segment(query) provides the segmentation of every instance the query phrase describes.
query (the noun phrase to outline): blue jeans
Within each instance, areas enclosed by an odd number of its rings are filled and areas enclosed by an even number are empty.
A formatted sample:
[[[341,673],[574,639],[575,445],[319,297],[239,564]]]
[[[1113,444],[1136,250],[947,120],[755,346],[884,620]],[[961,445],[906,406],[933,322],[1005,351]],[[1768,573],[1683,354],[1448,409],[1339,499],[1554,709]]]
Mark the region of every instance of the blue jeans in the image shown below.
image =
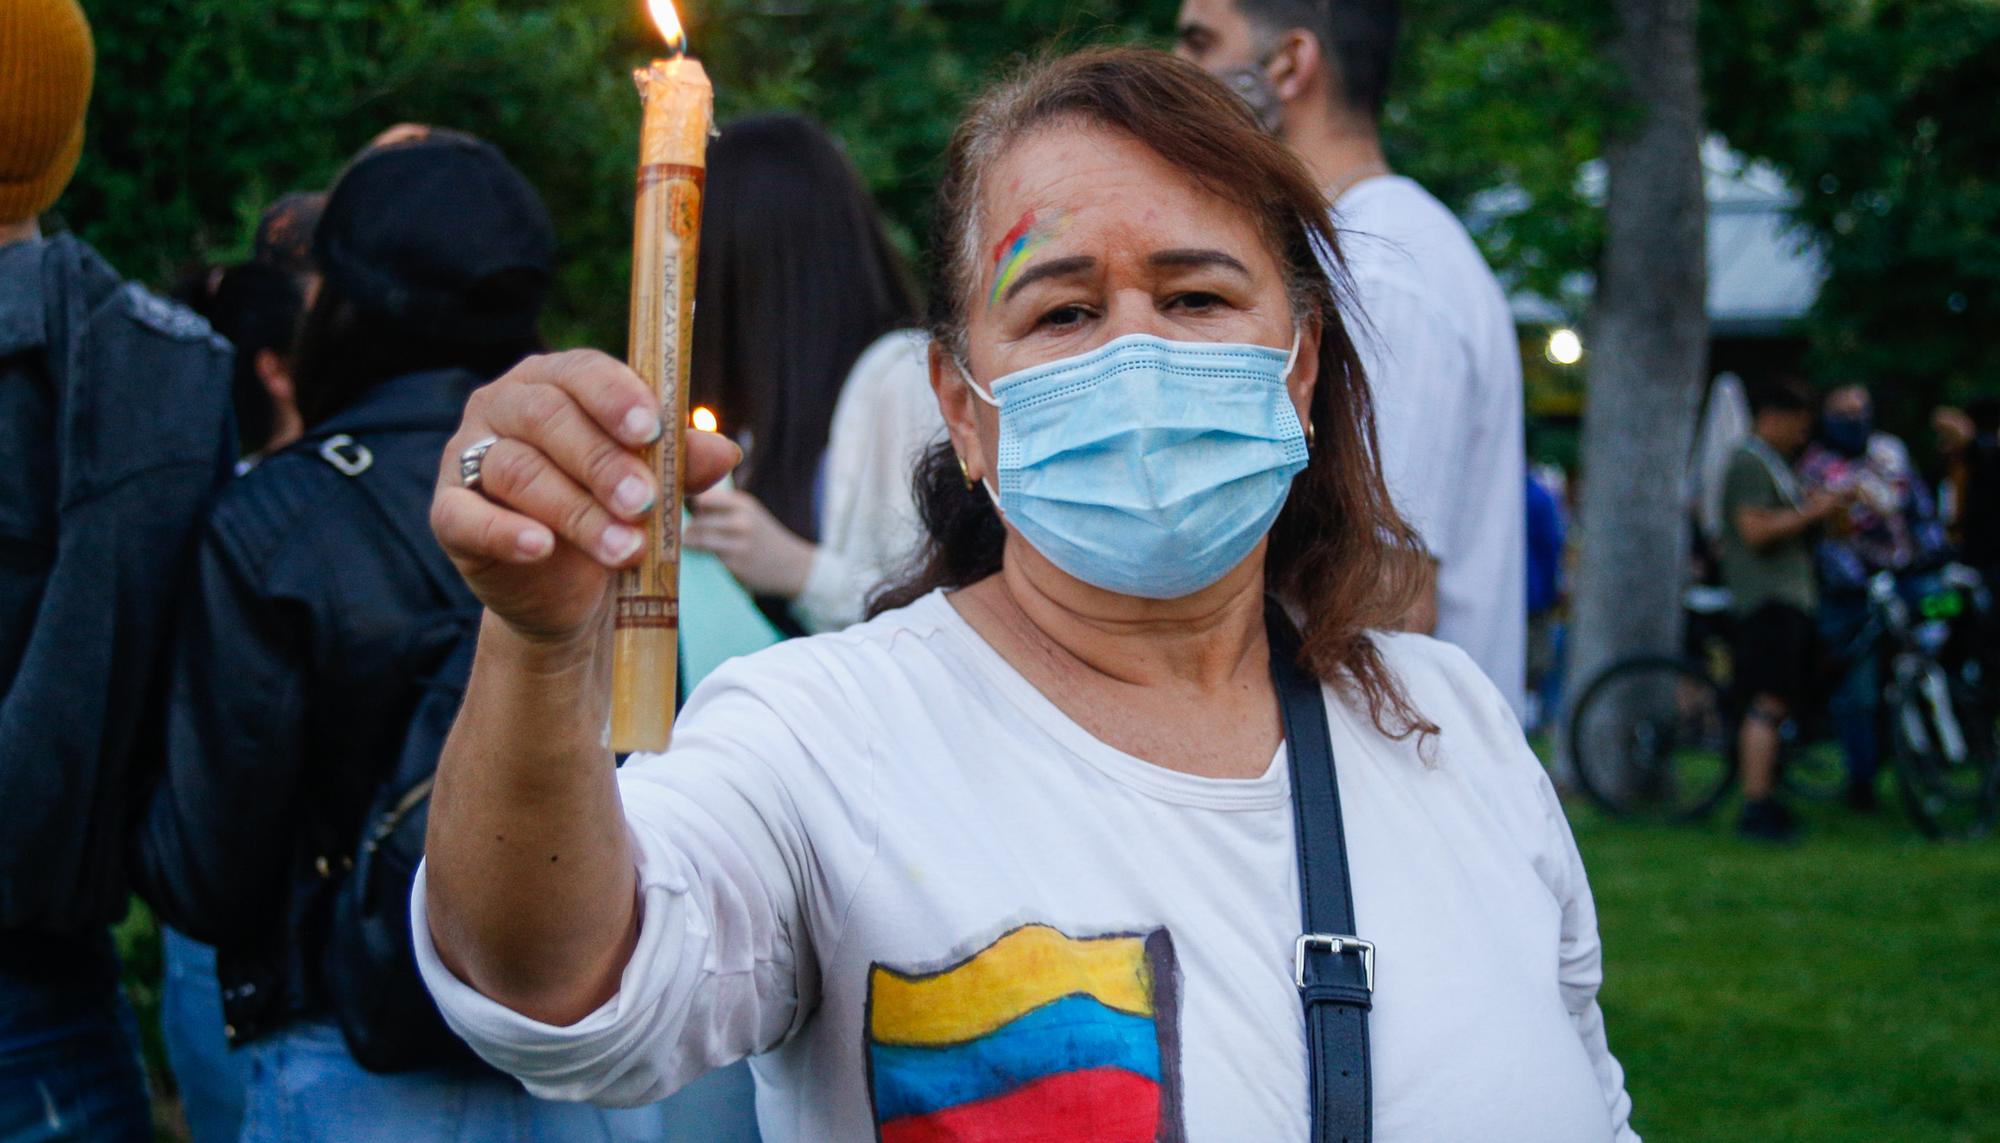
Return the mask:
[[[248,1054],[232,1051],[225,1036],[215,949],[163,925],[164,977],[161,1006],[161,1031],[186,1118],[194,1143],[235,1143],[241,1132],[246,1086],[250,1070]]]
[[[753,1079],[748,1063],[739,1062],[703,1076],[657,1105],[663,1116],[663,1143],[761,1143],[755,1116]]]
[[[240,1049],[249,1057],[251,1071],[245,1107],[242,1143],[628,1143],[656,1143],[665,1138],[659,1106],[617,1110],[534,1099],[510,1078],[489,1074],[443,1075],[432,1073],[381,1075],[368,1072],[352,1059],[336,1026],[322,1022],[301,1022]]]
[[[1880,682],[1877,660],[1872,653],[1863,657],[1841,680],[1829,700],[1829,711],[1837,737],[1840,741],[1849,782],[1856,785],[1872,785],[1878,772],[1880,748],[1879,733]],[[1822,599],[1819,611],[1820,636],[1825,646],[1836,654],[1848,646],[1870,618],[1867,598],[1831,595]]]
[[[108,932],[85,938],[33,938],[15,934],[0,935],[0,1143],[150,1143],[152,1136],[150,1109],[141,1062],[136,1021],[120,989],[118,963]]]

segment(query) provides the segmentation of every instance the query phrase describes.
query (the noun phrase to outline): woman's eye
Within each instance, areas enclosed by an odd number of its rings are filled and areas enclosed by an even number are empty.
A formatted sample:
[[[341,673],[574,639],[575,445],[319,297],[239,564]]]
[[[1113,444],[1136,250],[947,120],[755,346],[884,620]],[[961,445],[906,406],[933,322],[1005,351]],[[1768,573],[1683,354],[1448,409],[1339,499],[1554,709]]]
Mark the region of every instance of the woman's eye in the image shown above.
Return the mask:
[[[1083,307],[1078,305],[1067,305],[1052,310],[1042,316],[1038,324],[1059,328],[1072,326],[1086,319],[1087,313]]]
[[[1178,308],[1201,311],[1218,307],[1224,304],[1224,300],[1217,294],[1196,291],[1178,295],[1171,300],[1170,305]]]

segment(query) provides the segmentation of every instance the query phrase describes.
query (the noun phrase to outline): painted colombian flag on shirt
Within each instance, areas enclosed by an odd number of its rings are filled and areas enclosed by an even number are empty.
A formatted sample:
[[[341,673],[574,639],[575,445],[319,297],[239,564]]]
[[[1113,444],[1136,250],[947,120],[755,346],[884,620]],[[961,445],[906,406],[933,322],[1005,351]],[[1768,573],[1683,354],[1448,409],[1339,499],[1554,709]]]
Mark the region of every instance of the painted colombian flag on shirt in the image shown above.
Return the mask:
[[[867,1033],[873,1105],[878,1139],[885,1143],[1176,1143],[1181,1140],[1177,970],[1167,930],[1074,939],[1044,924],[1017,927],[972,956],[935,971],[906,972],[878,964],[871,966]]]

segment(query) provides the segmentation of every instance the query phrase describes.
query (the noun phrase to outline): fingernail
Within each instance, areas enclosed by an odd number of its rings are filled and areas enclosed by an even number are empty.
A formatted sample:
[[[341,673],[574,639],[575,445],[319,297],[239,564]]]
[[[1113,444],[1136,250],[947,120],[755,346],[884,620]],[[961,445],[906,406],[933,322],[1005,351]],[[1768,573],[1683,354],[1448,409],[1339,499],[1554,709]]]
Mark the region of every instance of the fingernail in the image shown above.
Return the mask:
[[[626,515],[636,515],[650,508],[654,502],[650,482],[638,476],[628,476],[619,482],[613,493],[613,506]]]
[[[538,529],[523,529],[517,536],[517,549],[522,555],[533,558],[539,558],[550,550],[553,538],[545,531]]]
[[[623,436],[630,442],[636,444],[648,444],[658,438],[661,432],[661,421],[656,413],[644,407],[635,407],[625,416],[621,429]]]
[[[644,535],[637,530],[620,524],[614,524],[605,528],[600,539],[600,554],[607,563],[621,563],[636,553],[644,541]]]

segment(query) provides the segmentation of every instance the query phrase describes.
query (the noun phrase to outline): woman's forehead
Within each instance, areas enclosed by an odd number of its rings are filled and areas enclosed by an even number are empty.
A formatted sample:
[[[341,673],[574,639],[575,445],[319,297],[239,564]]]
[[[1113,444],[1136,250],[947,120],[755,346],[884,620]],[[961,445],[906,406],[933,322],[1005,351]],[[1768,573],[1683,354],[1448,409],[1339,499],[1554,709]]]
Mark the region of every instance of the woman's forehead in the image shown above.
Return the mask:
[[[1087,125],[1045,127],[1018,140],[999,156],[986,180],[979,238],[982,251],[1004,244],[1008,235],[1027,228],[1052,240],[1057,232],[1073,241],[1102,240],[1105,236],[1183,246],[1198,236],[1204,245],[1251,248],[1263,245],[1256,222],[1248,210],[1216,194],[1146,145],[1125,134]]]

